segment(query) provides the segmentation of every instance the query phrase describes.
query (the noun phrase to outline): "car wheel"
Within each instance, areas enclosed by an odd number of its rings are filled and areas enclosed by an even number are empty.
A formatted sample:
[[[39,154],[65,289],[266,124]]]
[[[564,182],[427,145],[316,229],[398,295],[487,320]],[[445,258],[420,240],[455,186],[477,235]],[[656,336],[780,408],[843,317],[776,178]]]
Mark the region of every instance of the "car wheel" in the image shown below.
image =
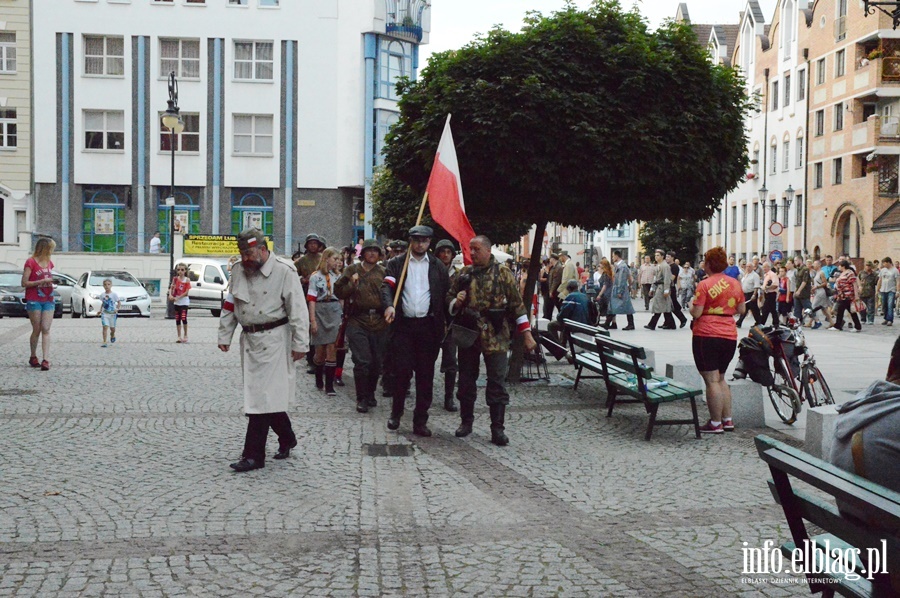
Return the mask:
[[[71,309],[71,317],[74,319],[80,318],[81,314],[75,309],[74,301],[70,301]]]
[[[87,315],[86,304],[84,300],[82,302],[82,310],[81,312],[83,317],[87,318],[88,317]]]
[[[62,308],[54,311],[54,319],[61,319],[63,316]]]
[[[221,309],[213,309],[211,310],[210,311],[211,315],[216,318],[219,318],[221,314]]]

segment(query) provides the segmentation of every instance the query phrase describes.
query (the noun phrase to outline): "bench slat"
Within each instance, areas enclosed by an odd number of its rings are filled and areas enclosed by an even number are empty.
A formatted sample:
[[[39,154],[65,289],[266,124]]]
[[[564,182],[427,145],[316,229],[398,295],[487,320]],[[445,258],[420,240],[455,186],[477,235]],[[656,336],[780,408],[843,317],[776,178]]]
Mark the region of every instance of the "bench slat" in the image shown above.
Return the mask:
[[[604,337],[596,338],[597,343],[601,350],[609,350],[627,354],[638,359],[646,359],[646,354],[644,348],[627,343],[622,341]]]

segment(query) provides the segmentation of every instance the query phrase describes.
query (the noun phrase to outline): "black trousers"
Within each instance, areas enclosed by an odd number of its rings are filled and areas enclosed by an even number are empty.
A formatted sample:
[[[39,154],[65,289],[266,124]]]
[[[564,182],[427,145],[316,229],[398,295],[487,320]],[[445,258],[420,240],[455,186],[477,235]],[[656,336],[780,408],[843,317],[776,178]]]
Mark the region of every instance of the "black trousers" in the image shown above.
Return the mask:
[[[244,458],[265,462],[265,447],[268,434],[270,428],[277,434],[279,443],[279,449],[291,448],[296,446],[297,440],[292,428],[290,420],[286,412],[278,412],[263,414],[248,414],[248,423],[243,454]]]
[[[778,319],[777,306],[777,292],[764,293],[764,303],[762,309],[760,320],[760,322],[764,326],[769,318],[769,314],[771,313],[772,325],[777,325],[779,321]]]
[[[393,383],[392,418],[400,419],[404,411],[406,389],[409,388],[411,378],[415,375],[416,398],[413,419],[413,427],[425,425],[428,419],[428,413],[433,397],[433,385],[436,361],[440,347],[441,338],[437,338],[438,333],[433,316],[422,318],[400,318],[395,324],[391,340],[390,351],[393,361],[394,378]]]
[[[651,328],[655,328],[661,315],[664,317],[664,326],[668,327],[675,328],[675,324],[674,319],[671,312],[665,312],[664,314],[654,313],[650,320],[649,325]]]
[[[548,320],[552,320],[554,308],[555,308],[555,302],[551,297],[549,292],[545,293],[542,292],[543,304],[543,318]]]
[[[677,298],[677,292],[674,285],[670,287],[670,295],[672,303],[672,311],[677,318],[683,325],[686,321],[686,317],[682,312],[682,308]]]
[[[644,300],[645,306],[645,310],[649,311],[650,297],[651,284],[641,284],[642,295]]]
[[[840,300],[836,301],[837,316],[835,324],[835,327],[842,330],[844,323],[844,313],[849,312],[855,327],[857,330],[861,330],[861,324],[857,313],[850,310],[851,300],[847,299],[848,300]]]
[[[753,313],[755,324],[759,325],[762,319],[757,301],[753,298],[755,293],[744,293],[745,300],[745,304],[747,307],[747,311],[738,319],[737,326],[741,326],[748,313]]]

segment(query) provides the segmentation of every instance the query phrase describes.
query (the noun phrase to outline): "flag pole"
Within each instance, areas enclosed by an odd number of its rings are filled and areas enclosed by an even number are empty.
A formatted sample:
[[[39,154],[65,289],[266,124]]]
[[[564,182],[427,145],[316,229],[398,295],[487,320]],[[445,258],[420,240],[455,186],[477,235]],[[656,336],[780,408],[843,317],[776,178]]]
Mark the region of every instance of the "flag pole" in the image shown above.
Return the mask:
[[[404,264],[394,297],[393,304],[394,309],[396,309],[402,290],[403,285],[406,277],[410,259],[411,247],[408,247]],[[416,226],[420,225],[424,212],[428,197],[428,192],[426,191],[423,197],[416,222]]]

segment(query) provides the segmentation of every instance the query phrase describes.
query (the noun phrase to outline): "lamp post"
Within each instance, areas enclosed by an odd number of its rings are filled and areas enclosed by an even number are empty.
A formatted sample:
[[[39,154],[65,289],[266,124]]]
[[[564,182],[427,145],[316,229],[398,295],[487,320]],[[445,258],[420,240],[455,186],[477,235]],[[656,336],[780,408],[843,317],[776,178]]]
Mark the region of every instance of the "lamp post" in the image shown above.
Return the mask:
[[[765,245],[766,227],[767,229],[765,212],[768,190],[763,182],[762,187],[758,191],[762,213],[762,225],[763,230],[762,239],[762,244],[760,252],[761,256],[765,254]]]
[[[170,264],[170,270],[169,287],[171,287],[174,277],[174,243],[175,225],[174,214],[175,198],[174,194],[175,174],[176,135],[181,133],[184,128],[184,124],[179,114],[177,83],[174,70],[169,74],[168,85],[168,95],[167,108],[161,118],[162,125],[169,129],[171,158],[171,169],[170,192],[166,202],[170,212],[170,238],[169,242]],[[167,319],[174,319],[174,303],[167,298]]]

